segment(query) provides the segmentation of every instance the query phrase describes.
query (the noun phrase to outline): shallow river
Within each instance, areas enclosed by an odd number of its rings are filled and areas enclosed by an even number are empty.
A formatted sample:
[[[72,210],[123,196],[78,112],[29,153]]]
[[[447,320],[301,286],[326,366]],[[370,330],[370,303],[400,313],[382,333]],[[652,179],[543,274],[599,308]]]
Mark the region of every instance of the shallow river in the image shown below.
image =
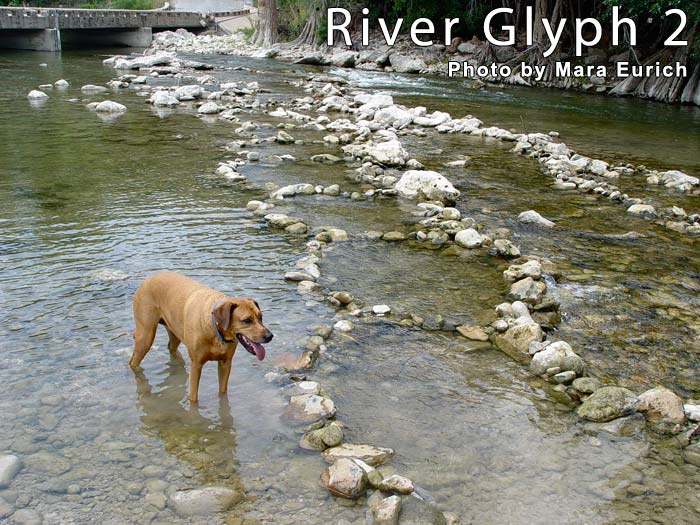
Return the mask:
[[[247,500],[229,514],[205,519],[201,523],[363,523],[366,506],[342,507],[317,484],[323,461],[297,447],[298,435],[278,420],[286,398],[262,377],[284,352],[299,354],[312,323],[332,323],[336,312],[329,304],[302,296],[281,277],[300,256],[304,243],[273,232],[244,210],[247,201],[265,196],[264,183],[337,183],[350,192],[361,188],[344,176],[351,168],[329,168],[306,160],[314,153],[341,151],[320,142],[325,132],[290,130],[305,146],[257,145],[264,160],[241,168],[250,182],[232,184],[212,174],[218,162],[230,156],[222,147],[234,137],[235,124],[196,118],[191,108],[158,113],[128,89],[108,95],[129,107],[128,114],[108,123],[85,109],[85,103],[106,97],[81,95],[81,84],[102,84],[114,76],[97,52],[60,54],[0,53],[0,385],[0,450],[20,455],[26,466],[0,496],[14,507],[40,510],[46,523],[190,523],[145,497],[213,483],[245,489]],[[539,381],[499,351],[474,345],[449,333],[422,331],[379,321],[359,324],[351,337],[334,337],[310,378],[319,379],[336,403],[349,440],[394,447],[398,455],[385,469],[407,475],[466,523],[700,523],[700,470],[684,463],[673,441],[644,431],[621,439],[584,424]],[[445,174],[462,191],[461,214],[493,227],[508,227],[524,252],[552,259],[564,275],[558,285],[564,317],[557,336],[570,342],[596,377],[640,391],[660,383],[687,397],[700,397],[700,264],[698,242],[626,215],[620,206],[590,196],[554,190],[535,162],[510,154],[506,145],[477,138],[440,135],[427,141],[418,137],[401,138],[409,152],[424,164]],[[472,90],[457,82],[332,70],[364,89],[385,89],[403,103],[476,116],[488,123],[526,131],[560,130],[563,140],[583,154],[700,174],[700,109],[538,90]],[[242,352],[235,357],[228,403],[217,400],[214,364],[205,367],[197,410],[186,401],[186,365],[168,357],[166,334],[160,333],[137,378],[126,364],[132,345],[131,296],[144,276],[161,269],[180,271],[224,292],[257,298],[275,337],[262,364]],[[506,266],[487,257],[464,258],[408,246],[358,239],[335,245],[321,264],[326,289],[349,290],[369,304],[388,303],[398,312],[441,316],[461,322],[488,323],[508,290],[501,274]],[[369,230],[410,230],[415,205],[403,201],[361,202],[312,196],[293,199],[277,209],[305,219],[311,226],[334,225],[356,234]],[[273,99],[300,96],[301,90],[287,82],[303,80],[311,69],[269,61],[215,57],[213,63],[250,69],[213,73],[223,80],[258,80]],[[619,182],[626,191],[700,212],[700,201],[628,179]],[[36,108],[26,101],[26,92],[63,77],[72,85]],[[559,226],[545,234],[514,222],[519,212],[534,208]],[[278,119],[252,112],[243,118],[269,124],[258,135],[273,136]],[[266,154],[292,153],[299,162],[278,164],[265,161]],[[473,157],[466,170],[443,166],[461,153]],[[636,239],[619,237],[630,230],[642,234]]]

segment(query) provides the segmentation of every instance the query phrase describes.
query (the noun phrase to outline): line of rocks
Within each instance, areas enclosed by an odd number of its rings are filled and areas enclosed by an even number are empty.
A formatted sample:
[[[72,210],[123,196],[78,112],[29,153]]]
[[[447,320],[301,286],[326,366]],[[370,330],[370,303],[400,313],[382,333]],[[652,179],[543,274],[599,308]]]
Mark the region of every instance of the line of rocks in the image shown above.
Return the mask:
[[[629,196],[611,182],[623,176],[644,176],[650,185],[659,185],[693,195],[700,194],[700,180],[677,170],[661,171],[650,170],[643,166],[610,166],[607,162],[576,154],[566,144],[553,140],[558,134],[553,132],[548,135],[540,133],[520,134],[496,127],[484,127],[480,120],[470,115],[456,120],[447,113],[436,111],[429,115],[424,107],[409,108],[394,104],[391,95],[358,93],[351,98],[345,81],[325,75],[314,75],[304,88],[314,96],[297,99],[289,105],[296,108],[324,113],[336,111],[355,115],[355,122],[344,119],[313,118],[297,111],[279,107],[269,112],[271,116],[302,122],[305,128],[332,131],[323,139],[330,144],[344,144],[343,151],[347,157],[367,160],[382,167],[406,167],[418,170],[422,169],[421,163],[409,158],[397,139],[396,133],[423,134],[426,128],[442,133],[462,133],[515,143],[513,152],[537,159],[543,166],[543,170],[555,178],[555,188],[593,193],[625,205],[629,214],[652,220],[672,231],[700,236],[700,213],[687,213],[681,206],[672,206],[657,210],[648,200]],[[170,108],[194,101],[201,116],[214,115],[238,123],[237,115],[243,108],[260,109],[261,105],[256,95],[260,91],[257,83],[224,83],[211,92],[198,85],[215,85],[217,80],[209,75],[201,77],[189,77],[182,72],[187,68],[206,67],[200,63],[180,60],[171,52],[158,52],[151,55],[129,58],[117,56],[103,61],[109,65],[124,69],[138,69],[151,75],[161,75],[158,68],[167,67],[165,74],[177,77],[186,84],[175,88],[158,88],[152,91],[149,101],[156,108]],[[152,90],[144,81],[145,76],[121,75],[113,87],[127,87],[137,82],[137,88],[147,94]],[[342,160],[332,155],[315,155],[317,162],[334,163]],[[283,129],[275,139],[281,143],[291,143],[295,140]],[[112,103],[103,105],[106,112],[119,115],[120,108]],[[383,186],[389,187],[392,183],[390,176],[383,176]],[[373,168],[369,165],[362,175],[366,178]]]
[[[445,177],[435,172],[407,170],[399,180],[385,173],[385,168],[403,166],[412,161],[394,131],[385,128],[406,125],[415,119],[415,109],[396,108],[387,95],[356,94],[351,105],[343,106],[348,99],[337,94],[324,98],[318,111],[332,110],[361,113],[356,123],[335,121],[335,128],[357,134],[356,143],[342,147],[346,155],[362,160],[362,166],[356,170],[358,180],[394,190],[395,194],[410,199],[438,199],[419,203],[419,209],[428,217],[420,222],[428,231],[419,229],[405,237],[400,231],[381,234],[381,239],[393,241],[413,239],[442,245],[452,243],[469,250],[491,246],[490,254],[517,259],[504,273],[504,278],[511,283],[509,298],[514,302],[498,305],[495,310],[500,318],[489,327],[459,326],[459,333],[472,340],[488,339],[508,355],[529,367],[532,372],[553,384],[553,391],[580,405],[576,411],[581,418],[602,424],[621,418],[629,418],[615,425],[608,425],[607,430],[624,428],[640,412],[654,429],[678,433],[685,428],[688,445],[698,426],[683,427],[689,420],[697,415],[698,406],[687,403],[669,389],[657,387],[638,396],[624,388],[604,385],[594,378],[584,375],[585,364],[566,341],[545,341],[545,330],[532,316],[547,316],[550,328],[559,321],[559,304],[552,290],[548,290],[547,277],[539,259],[520,255],[519,248],[506,239],[495,239],[488,233],[479,232],[473,219],[462,219],[458,209],[443,204],[455,202],[460,194]],[[551,136],[539,134],[519,135],[496,128],[479,128],[480,124],[467,117],[457,125],[458,131],[515,142],[515,153],[527,152],[551,169],[562,170],[562,165],[571,173],[556,172],[563,189],[590,191],[630,204],[632,214],[640,204],[604,181],[593,178],[617,179],[621,173],[631,174],[633,167],[611,168],[606,162],[576,155],[565,144],[554,142]],[[698,180],[679,172],[647,173],[650,184],[660,182],[668,187],[687,192],[693,191]],[[426,117],[440,132],[456,132],[454,121],[437,112]],[[555,225],[532,209],[518,216],[519,221],[549,228]],[[689,217],[683,231],[695,234],[697,217]],[[372,130],[383,142],[375,142],[369,138]],[[305,192],[289,191],[289,197]],[[394,109],[380,114],[381,107]],[[672,212],[674,217],[682,216],[677,209]],[[581,178],[571,175],[581,172]],[[373,110],[372,121],[367,120]]]
[[[355,328],[351,320],[340,318],[332,327],[322,324],[310,326],[313,335],[304,342],[305,349],[298,358],[284,366],[285,373],[273,372],[266,374],[266,380],[284,385],[289,401],[282,417],[288,424],[300,427],[301,436],[299,445],[302,449],[319,451],[324,460],[331,465],[321,473],[320,482],[331,494],[341,500],[361,500],[369,489],[375,491],[368,501],[368,521],[377,525],[403,523],[407,515],[431,516],[429,523],[459,523],[458,518],[451,513],[442,513],[425,500],[426,495],[410,479],[396,474],[386,477],[376,468],[392,458],[395,453],[393,449],[360,443],[344,443],[343,424],[336,420],[337,410],[335,404],[318,382],[306,380],[304,373],[314,368],[320,354],[326,351],[326,343],[333,333],[349,333]],[[350,240],[346,231],[330,227],[314,228],[315,238],[306,243],[306,253],[284,277],[287,281],[296,282],[300,293],[321,293],[322,287],[316,282],[322,275],[318,264],[328,243]],[[290,235],[305,235],[310,230],[302,220],[282,214],[266,214],[264,219],[270,228],[283,230]],[[328,293],[327,300],[333,305],[356,316],[360,315],[362,304],[348,292],[333,291]],[[271,200],[302,194],[319,193],[314,186],[295,185],[286,188],[295,188],[300,191],[284,190],[281,196],[278,190],[272,192]],[[260,201],[250,201],[246,207],[259,217],[269,209],[270,204]],[[391,311],[387,305],[375,305],[372,310],[377,315],[386,315]],[[404,515],[400,514],[404,504]]]

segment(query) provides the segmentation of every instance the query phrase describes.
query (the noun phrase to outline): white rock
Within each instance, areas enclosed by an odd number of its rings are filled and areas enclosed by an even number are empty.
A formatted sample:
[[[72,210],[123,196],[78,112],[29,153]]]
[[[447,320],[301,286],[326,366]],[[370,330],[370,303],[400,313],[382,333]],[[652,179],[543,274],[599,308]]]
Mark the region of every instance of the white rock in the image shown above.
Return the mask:
[[[378,110],[374,115],[374,121],[385,127],[392,127],[397,129],[401,129],[412,123],[414,117],[410,112],[397,106],[390,106]]]
[[[670,171],[662,172],[657,175],[660,184],[662,184],[668,188],[673,188],[685,192],[690,190],[700,184],[700,179],[688,175],[677,170],[672,170]]]
[[[545,349],[535,354],[530,364],[530,369],[533,374],[538,375],[544,374],[548,369],[557,367],[564,371],[572,371],[579,375],[583,372],[584,366],[583,360],[574,352],[569,344],[563,341],[558,341],[548,345]]]
[[[467,228],[469,229],[462,230],[457,233],[455,237],[455,241],[458,245],[468,249],[472,249],[480,247],[483,243],[483,238],[476,230],[472,228]]]
[[[609,168],[609,164],[605,162],[600,160],[595,159],[590,161],[590,164],[588,165],[588,169],[592,174],[600,176],[604,175]]]
[[[153,93],[150,98],[150,102],[153,106],[160,107],[175,107],[180,104],[178,100],[167,92],[162,90],[160,90]]]
[[[7,488],[22,467],[21,459],[14,455],[2,455],[0,458],[0,489]]]
[[[207,102],[198,108],[198,114],[205,114],[207,115],[220,113],[221,109],[215,102]]]
[[[364,444],[345,443],[338,446],[327,449],[322,453],[322,457],[327,463],[332,463],[341,458],[345,458],[358,459],[373,467],[380,465],[393,457],[395,453],[393,449]]]
[[[387,305],[381,304],[383,305],[377,305],[373,306],[373,313],[377,315],[382,316],[387,314],[391,312],[391,308]]]
[[[402,197],[413,199],[422,198],[429,200],[454,201],[459,197],[460,192],[454,188],[450,181],[440,174],[433,171],[411,170],[405,172],[397,183],[395,188]]]
[[[355,96],[354,99],[355,104],[360,105],[360,111],[367,109],[377,109],[394,105],[393,99],[390,95],[382,94],[373,94],[363,93]]]
[[[103,93],[108,91],[108,88],[103,86],[92,85],[88,84],[81,87],[81,92],[85,93],[86,94],[94,94]]]
[[[627,213],[634,216],[654,218],[657,216],[657,212],[653,206],[645,204],[634,204],[627,209]]]
[[[352,144],[343,147],[343,151],[347,154],[357,158],[362,158],[369,156],[376,163],[388,166],[403,166],[409,159],[409,155],[398,140],[389,140],[387,141],[378,143],[370,142],[363,144]]]
[[[177,88],[174,93],[175,98],[181,101],[192,100],[198,99],[202,97],[202,90],[201,86],[197,85],[185,85]]]
[[[313,394],[301,394],[291,397],[289,403],[284,412],[284,417],[292,422],[308,424],[331,417],[336,414],[336,409],[332,400]]]
[[[349,332],[353,329],[353,325],[350,321],[346,320],[339,320],[341,321],[337,321],[334,325],[334,329],[339,331],[342,332]]]
[[[529,210],[519,214],[518,221],[522,223],[533,224],[543,227],[548,228],[552,228],[556,224],[549,220],[544,218],[541,214],[533,210]]]
[[[127,111],[127,107],[123,105],[112,101],[106,100],[101,102],[95,106],[95,111],[99,113],[123,113]]]
[[[688,419],[695,422],[700,421],[700,405],[684,404],[684,410],[685,414]]]
[[[27,99],[32,100],[45,100],[49,98],[47,94],[42,91],[37,90],[33,90],[28,93],[27,98]]]
[[[67,88],[70,86],[69,82],[64,79],[60,79],[54,83],[54,85],[56,88],[63,89]]]

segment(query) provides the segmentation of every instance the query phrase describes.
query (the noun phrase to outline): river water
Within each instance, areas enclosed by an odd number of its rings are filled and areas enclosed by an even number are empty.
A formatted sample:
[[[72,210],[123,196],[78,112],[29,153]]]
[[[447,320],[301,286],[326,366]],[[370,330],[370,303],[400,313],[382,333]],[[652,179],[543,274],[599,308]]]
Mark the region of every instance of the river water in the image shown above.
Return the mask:
[[[301,296],[281,277],[301,255],[303,242],[271,231],[244,209],[247,201],[265,196],[264,183],[338,183],[347,192],[363,188],[345,178],[350,168],[331,169],[307,160],[313,153],[341,151],[321,142],[324,132],[290,130],[304,145],[257,144],[263,160],[241,168],[250,182],[233,184],[212,174],[218,162],[229,157],[223,146],[236,137],[231,123],[196,118],[191,108],[159,113],[128,89],[108,95],[130,109],[123,117],[106,123],[83,106],[106,97],[81,95],[81,84],[103,84],[114,76],[98,52],[65,52],[60,55],[0,53],[0,385],[0,449],[21,456],[25,467],[1,496],[14,507],[39,510],[47,523],[194,523],[153,502],[177,490],[215,484],[244,489],[247,501],[226,515],[203,518],[200,523],[364,523],[364,506],[340,506],[317,483],[323,464],[318,455],[297,449],[298,435],[278,420],[286,402],[282,391],[262,379],[282,353],[299,353],[312,323],[332,323],[336,311],[323,301]],[[383,470],[407,475],[466,523],[700,523],[700,470],[684,462],[675,441],[647,432],[617,438],[583,423],[538,380],[498,351],[443,332],[427,332],[378,321],[358,324],[351,337],[333,337],[311,378],[319,380],[337,404],[349,440],[396,448],[398,456]],[[552,259],[563,275],[558,288],[564,318],[556,337],[569,341],[596,377],[640,391],[660,383],[687,397],[700,397],[697,369],[700,362],[700,265],[697,241],[626,215],[620,206],[586,195],[556,191],[534,161],[512,155],[506,145],[477,138],[440,135],[429,139],[401,137],[407,150],[428,167],[443,172],[462,192],[460,211],[486,225],[509,228],[524,252]],[[332,70],[360,88],[386,90],[402,103],[478,116],[487,123],[525,131],[560,131],[563,140],[583,154],[700,174],[700,109],[541,90],[471,89],[456,81]],[[243,352],[235,357],[228,403],[217,400],[215,366],[205,367],[197,410],[186,401],[186,366],[168,356],[166,334],[160,333],[137,378],[125,364],[131,351],[131,297],[142,278],[161,269],[180,271],[224,292],[257,298],[275,337],[262,364]],[[358,239],[336,244],[321,264],[326,289],[347,289],[370,304],[389,303],[397,312],[444,316],[459,322],[488,323],[508,290],[501,275],[505,265],[485,256],[457,257],[446,252]],[[405,201],[361,202],[312,196],[294,199],[277,208],[315,225],[334,225],[350,232],[410,230],[415,206]],[[214,73],[223,80],[256,80],[270,92],[262,96],[285,100],[302,92],[292,85],[314,70],[277,62],[226,57],[204,57],[212,63],[246,69]],[[700,212],[700,200],[623,178],[624,190]],[[519,212],[534,208],[559,226],[545,234],[514,222]],[[72,83],[67,91],[51,90],[45,105],[29,105],[26,92],[63,77]],[[243,119],[271,124],[258,130],[260,137],[276,134],[277,119],[252,111]],[[466,170],[443,166],[462,153],[473,158]],[[270,154],[292,153],[299,161],[279,164],[264,160]],[[632,230],[641,235],[633,239],[619,236]]]

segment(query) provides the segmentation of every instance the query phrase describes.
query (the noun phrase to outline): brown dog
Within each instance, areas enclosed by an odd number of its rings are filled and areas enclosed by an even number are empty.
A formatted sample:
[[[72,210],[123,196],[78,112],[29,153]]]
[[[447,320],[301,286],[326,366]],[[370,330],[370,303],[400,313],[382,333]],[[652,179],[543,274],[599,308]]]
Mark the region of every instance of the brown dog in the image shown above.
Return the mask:
[[[161,272],[153,275],[144,280],[134,295],[133,308],[135,325],[133,353],[129,361],[131,368],[136,369],[151,347],[154,340],[158,324],[164,324],[169,337],[168,349],[175,355],[181,341],[187,348],[191,363],[189,375],[189,398],[193,403],[198,401],[198,389],[202,367],[206,361],[218,361],[219,394],[226,393],[233,358],[238,342],[261,361],[265,358],[265,348],[261,345],[272,340],[273,334],[262,324],[262,314],[258,305],[253,299],[231,297],[207,287],[190,278],[171,272]]]

